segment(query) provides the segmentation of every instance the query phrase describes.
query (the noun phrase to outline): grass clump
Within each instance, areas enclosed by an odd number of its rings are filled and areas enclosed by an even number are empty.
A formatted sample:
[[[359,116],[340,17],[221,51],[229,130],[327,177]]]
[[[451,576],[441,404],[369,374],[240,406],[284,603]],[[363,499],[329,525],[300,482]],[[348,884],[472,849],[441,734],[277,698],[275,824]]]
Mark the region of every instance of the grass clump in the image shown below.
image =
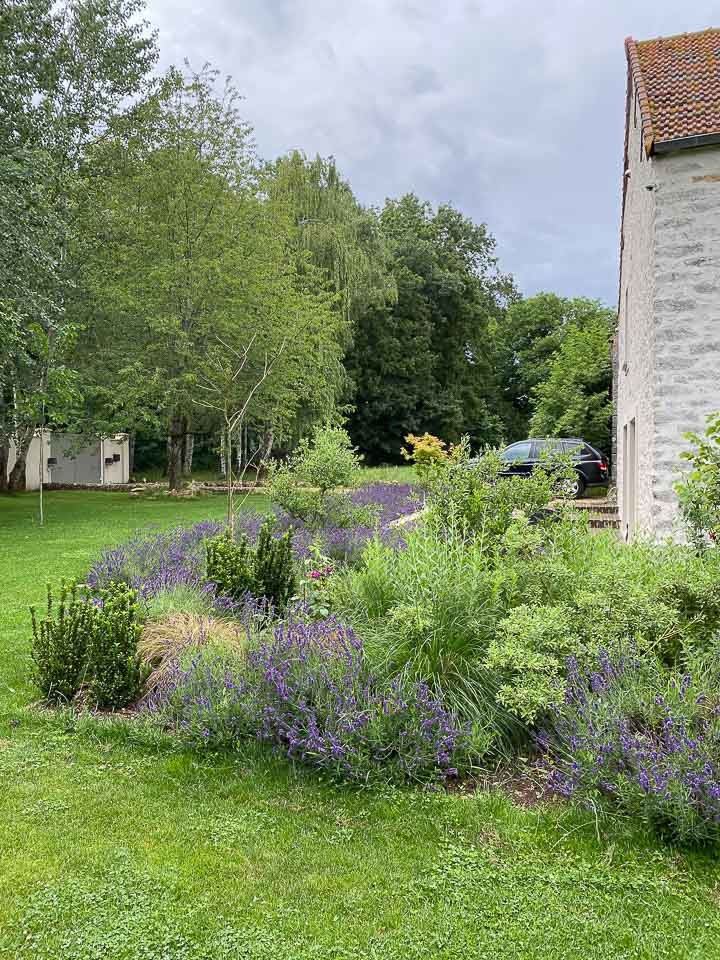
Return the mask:
[[[176,682],[176,674],[181,665],[211,647],[228,655],[239,664],[243,659],[247,645],[247,630],[235,621],[191,613],[174,613],[162,619],[146,622],[138,646],[138,655],[148,674],[145,687],[145,703],[159,702]]]

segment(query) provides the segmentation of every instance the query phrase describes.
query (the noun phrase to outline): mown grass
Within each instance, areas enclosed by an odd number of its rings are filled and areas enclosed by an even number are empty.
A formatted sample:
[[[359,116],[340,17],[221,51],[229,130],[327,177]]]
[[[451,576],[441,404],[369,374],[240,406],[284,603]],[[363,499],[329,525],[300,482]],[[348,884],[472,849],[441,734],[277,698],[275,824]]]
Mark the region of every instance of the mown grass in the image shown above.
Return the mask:
[[[336,788],[250,749],[245,755],[191,753],[149,729],[51,714],[30,705],[35,696],[28,682],[28,603],[42,601],[46,579],[83,575],[93,555],[104,546],[125,539],[135,528],[152,523],[165,527],[223,514],[223,498],[195,500],[134,500],[122,494],[61,492],[48,495],[48,526],[37,527],[33,495],[0,501],[0,958],[169,960],[357,958],[709,958],[720,956],[719,873],[713,855],[689,854],[651,845],[621,822],[607,823],[557,805],[525,811],[500,794],[450,795],[400,791],[358,792]]]

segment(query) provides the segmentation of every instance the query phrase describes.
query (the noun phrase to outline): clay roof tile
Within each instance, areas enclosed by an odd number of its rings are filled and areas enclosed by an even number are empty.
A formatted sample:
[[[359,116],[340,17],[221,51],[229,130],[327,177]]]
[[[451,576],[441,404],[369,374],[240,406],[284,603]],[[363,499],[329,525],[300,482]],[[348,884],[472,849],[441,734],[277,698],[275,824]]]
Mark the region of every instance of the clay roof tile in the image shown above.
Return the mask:
[[[708,29],[701,32],[643,41],[625,40],[629,67],[638,95],[642,120],[643,137],[647,154],[660,144],[688,138],[720,134],[720,29]]]

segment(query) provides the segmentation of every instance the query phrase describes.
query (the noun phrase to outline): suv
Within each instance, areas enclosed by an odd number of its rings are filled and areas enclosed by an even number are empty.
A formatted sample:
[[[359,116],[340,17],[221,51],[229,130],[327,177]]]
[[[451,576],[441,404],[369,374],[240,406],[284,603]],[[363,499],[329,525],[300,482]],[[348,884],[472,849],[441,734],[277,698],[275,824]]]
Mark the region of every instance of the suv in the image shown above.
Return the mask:
[[[607,487],[609,480],[609,466],[607,458],[597,450],[579,438],[544,438],[531,439],[514,443],[502,450],[501,457],[506,464],[503,476],[528,476],[544,457],[557,453],[572,455],[576,471],[576,480],[567,488],[567,494],[575,499],[581,497],[586,489],[594,487]]]

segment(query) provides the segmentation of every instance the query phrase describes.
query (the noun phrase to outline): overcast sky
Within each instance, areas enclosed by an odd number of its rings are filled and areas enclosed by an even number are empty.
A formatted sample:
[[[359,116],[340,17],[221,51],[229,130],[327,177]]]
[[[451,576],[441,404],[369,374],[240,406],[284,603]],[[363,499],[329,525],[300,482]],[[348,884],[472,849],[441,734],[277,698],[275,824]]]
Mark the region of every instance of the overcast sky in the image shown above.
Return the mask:
[[[541,290],[598,297],[615,306],[626,69],[623,42],[627,34],[639,39],[720,25],[718,0],[608,0],[595,4],[572,0],[149,0],[149,18],[158,27],[162,64],[181,63],[186,56],[195,68],[208,61],[232,78],[245,98],[244,115],[253,125],[259,154],[268,159],[294,148],[334,156],[361,202],[377,204],[411,190],[434,203],[450,202],[476,221],[485,221],[497,240],[501,268],[512,273],[526,296]]]

